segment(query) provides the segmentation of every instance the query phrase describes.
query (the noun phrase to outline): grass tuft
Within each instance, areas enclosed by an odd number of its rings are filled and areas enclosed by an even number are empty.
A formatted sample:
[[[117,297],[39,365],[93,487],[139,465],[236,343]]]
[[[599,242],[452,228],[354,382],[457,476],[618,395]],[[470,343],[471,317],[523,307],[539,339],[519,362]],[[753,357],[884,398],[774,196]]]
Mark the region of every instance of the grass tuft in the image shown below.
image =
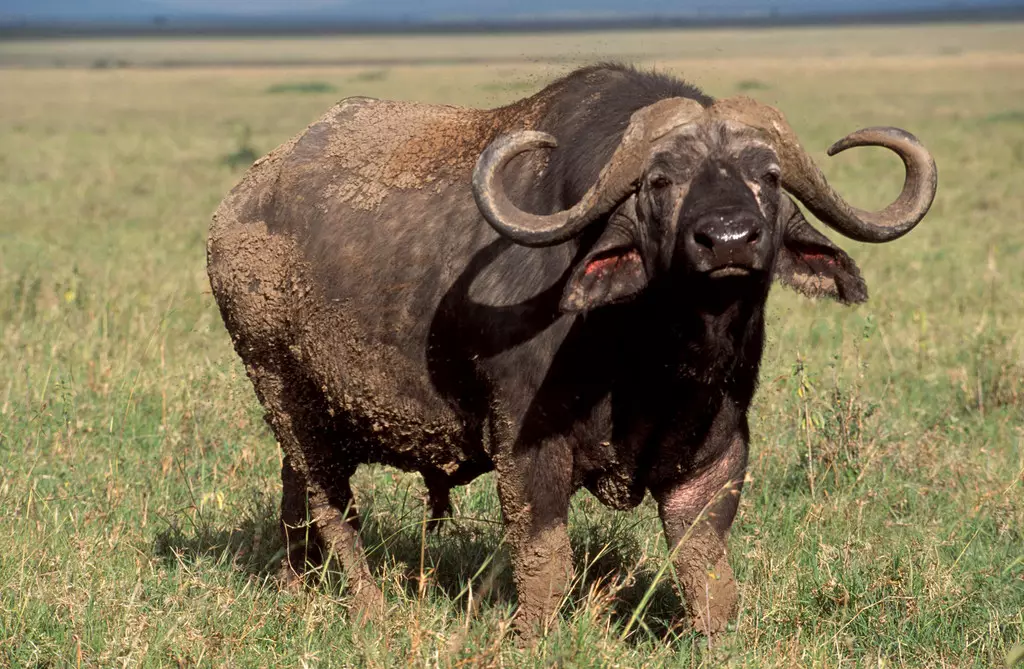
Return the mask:
[[[256,148],[251,144],[251,137],[252,133],[249,125],[243,125],[240,130],[236,142],[236,148],[221,159],[223,163],[234,170],[249,167],[253,162],[259,158],[260,154]]]
[[[744,79],[737,82],[735,87],[737,91],[741,92],[758,91],[768,90],[772,87],[765,82],[755,79]]]
[[[267,93],[272,94],[314,94],[335,93],[338,89],[328,82],[320,81],[300,81],[298,82],[285,82],[273,84],[266,89]]]

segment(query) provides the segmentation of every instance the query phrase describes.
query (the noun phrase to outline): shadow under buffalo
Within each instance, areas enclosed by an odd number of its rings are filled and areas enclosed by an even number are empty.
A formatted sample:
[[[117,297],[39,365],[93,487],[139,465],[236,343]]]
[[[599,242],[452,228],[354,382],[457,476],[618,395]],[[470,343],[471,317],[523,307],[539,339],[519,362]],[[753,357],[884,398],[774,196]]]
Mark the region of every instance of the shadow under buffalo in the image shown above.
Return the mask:
[[[207,560],[228,562],[237,570],[251,576],[263,577],[274,573],[284,550],[280,533],[278,500],[266,495],[253,498],[243,514],[241,521],[231,526],[223,526],[208,519],[200,512],[191,516],[183,514],[167,519],[168,527],[157,535],[154,545],[154,552],[168,563],[192,566]]]
[[[428,596],[447,599],[455,609],[465,609],[467,584],[472,583],[473,598],[487,608],[510,608],[517,600],[507,548],[503,544],[499,513],[491,520],[454,518],[446,521],[438,531],[424,530],[421,522],[404,522],[392,514],[374,514],[370,506],[363,520],[361,535],[367,550],[371,567],[378,578],[397,567],[402,577],[398,581],[410,600],[419,597],[421,572],[427,577]],[[643,547],[631,526],[637,519],[636,514],[624,514],[621,521],[607,523],[589,519],[578,510],[570,524],[576,579],[560,615],[564,622],[577,614],[588,604],[588,593],[598,589],[595,599],[602,602],[614,629],[623,629],[642,604],[631,638],[633,643],[691,634],[688,627],[677,627],[684,607],[672,586],[671,576],[666,574],[655,584],[660,563],[649,556],[643,563]]]
[[[380,513],[372,503],[363,505],[361,534],[372,571],[377,579],[399,572],[397,582],[411,601],[419,596],[421,567],[427,578],[427,596],[448,600],[453,608],[465,608],[467,584],[472,584],[473,598],[487,608],[511,608],[516,599],[507,552],[501,541],[502,530],[497,517],[492,520],[454,518],[445,522],[439,531],[423,530],[422,522],[405,520],[391,513],[392,508]],[[587,605],[587,594],[594,589],[608,594],[606,613],[614,628],[623,629],[650,591],[632,637],[634,644],[687,631],[673,626],[682,606],[667,576],[651,589],[658,567],[655,563],[637,570],[643,552],[635,535],[623,530],[624,523],[593,523],[578,516],[570,528],[577,579],[560,616],[566,621]],[[232,526],[220,526],[196,514],[195,519],[179,516],[155,539],[154,552],[169,565],[193,567],[205,562],[229,568],[250,578],[269,579],[275,575],[285,551],[278,524],[278,500],[265,496],[254,499],[240,522]],[[341,591],[341,579],[330,577],[311,586],[314,591],[321,589]],[[632,574],[627,586],[621,583],[626,574]]]

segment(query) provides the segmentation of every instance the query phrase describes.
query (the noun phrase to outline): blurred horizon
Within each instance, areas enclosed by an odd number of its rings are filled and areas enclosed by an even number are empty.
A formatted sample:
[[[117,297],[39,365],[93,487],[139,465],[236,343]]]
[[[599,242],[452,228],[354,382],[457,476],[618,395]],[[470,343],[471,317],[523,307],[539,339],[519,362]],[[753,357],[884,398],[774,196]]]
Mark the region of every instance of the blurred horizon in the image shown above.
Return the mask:
[[[654,0],[458,0],[306,0],[140,0],[4,0],[0,6],[0,25],[15,26],[155,26],[165,28],[210,26],[228,28],[244,25],[261,27],[336,24],[371,24],[405,26],[441,24],[564,23],[625,20],[666,19],[698,23],[721,21],[755,22],[764,20],[777,23],[810,19],[855,21],[858,17],[884,21],[888,17],[937,17],[978,18],[1012,16],[1024,10],[1024,0],[833,0],[825,4],[817,0],[694,0],[690,1]]]

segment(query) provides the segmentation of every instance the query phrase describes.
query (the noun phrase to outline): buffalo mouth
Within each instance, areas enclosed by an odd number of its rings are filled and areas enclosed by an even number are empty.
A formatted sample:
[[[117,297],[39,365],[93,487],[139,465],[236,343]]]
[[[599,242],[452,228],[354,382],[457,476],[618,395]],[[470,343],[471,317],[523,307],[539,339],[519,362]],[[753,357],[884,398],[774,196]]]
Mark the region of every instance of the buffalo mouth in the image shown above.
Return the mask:
[[[710,269],[706,274],[709,278],[714,279],[737,277],[747,277],[754,273],[755,269],[744,265],[733,265],[731,264]]]

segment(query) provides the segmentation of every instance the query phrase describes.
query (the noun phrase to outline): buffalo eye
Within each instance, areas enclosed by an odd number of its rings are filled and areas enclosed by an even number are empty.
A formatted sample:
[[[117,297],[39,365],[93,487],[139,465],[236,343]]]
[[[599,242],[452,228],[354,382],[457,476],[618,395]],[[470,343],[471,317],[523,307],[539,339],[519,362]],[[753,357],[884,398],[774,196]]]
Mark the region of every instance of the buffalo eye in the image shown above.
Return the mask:
[[[659,190],[668,187],[671,183],[667,176],[660,174],[655,174],[649,178],[648,183],[649,188],[653,190]]]
[[[778,165],[772,164],[765,169],[761,179],[767,184],[774,187],[778,185],[781,175],[781,170]]]

